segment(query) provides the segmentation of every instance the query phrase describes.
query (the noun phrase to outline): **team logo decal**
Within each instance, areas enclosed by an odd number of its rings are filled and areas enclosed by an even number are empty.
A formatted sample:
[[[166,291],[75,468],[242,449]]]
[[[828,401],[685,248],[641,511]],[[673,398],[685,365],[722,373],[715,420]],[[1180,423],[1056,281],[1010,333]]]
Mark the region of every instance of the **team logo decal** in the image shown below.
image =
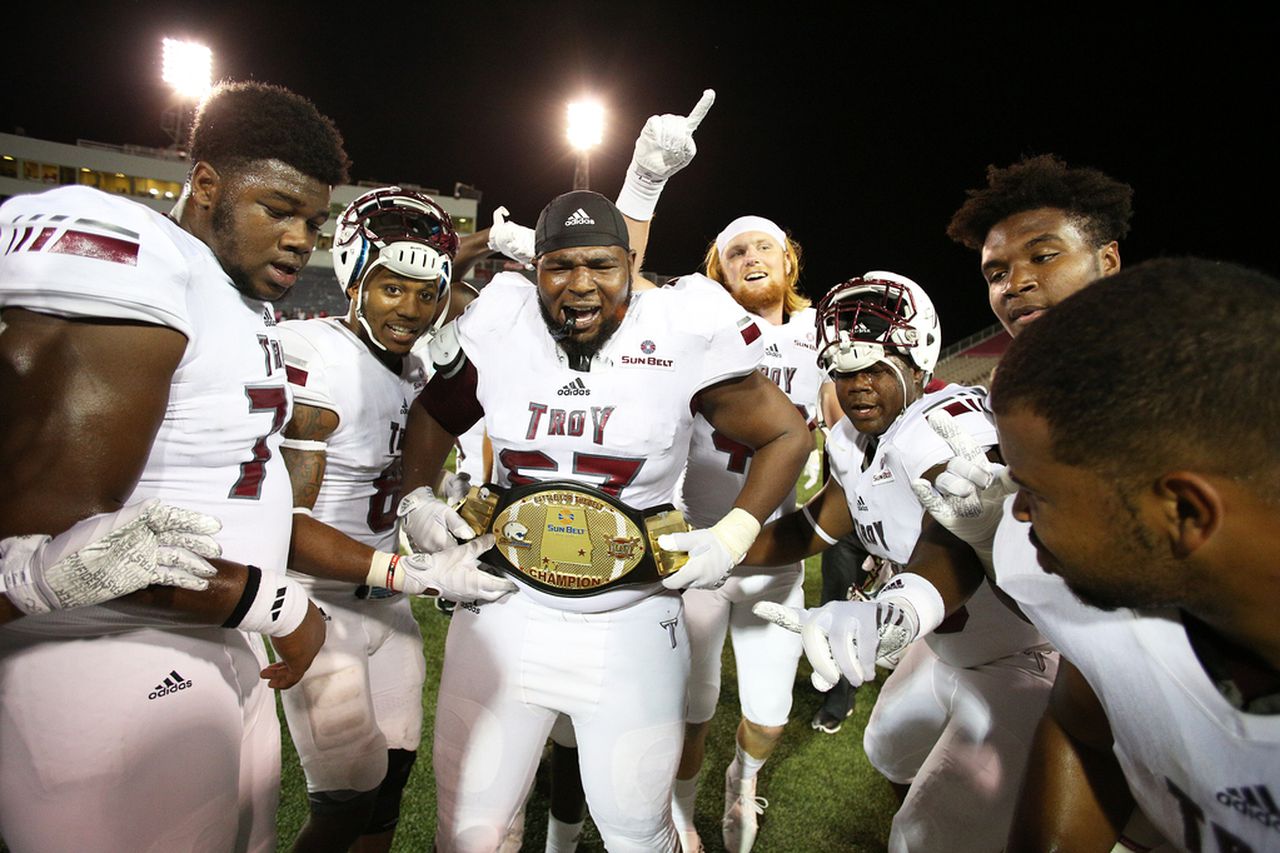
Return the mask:
[[[528,540],[528,528],[517,521],[509,521],[503,525],[500,534],[501,538],[512,547],[517,548],[531,548],[533,543]]]
[[[661,358],[654,355],[657,348],[656,343],[651,339],[645,339],[639,345],[640,355],[629,355],[625,354],[620,357],[620,365],[625,366],[643,367],[667,370],[673,369],[674,359]]]

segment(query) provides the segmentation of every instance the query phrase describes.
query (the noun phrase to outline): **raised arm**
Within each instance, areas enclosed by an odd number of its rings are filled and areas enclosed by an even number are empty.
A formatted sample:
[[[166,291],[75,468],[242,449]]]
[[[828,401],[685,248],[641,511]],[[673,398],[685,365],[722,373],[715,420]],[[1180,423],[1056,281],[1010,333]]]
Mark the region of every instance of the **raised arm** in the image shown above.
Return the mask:
[[[642,268],[649,235],[650,224],[659,198],[668,179],[687,166],[695,156],[697,151],[693,135],[715,101],[715,91],[707,89],[687,116],[669,114],[649,116],[635,144],[634,152],[616,203],[626,220],[631,248],[635,253],[633,272],[637,276]]]

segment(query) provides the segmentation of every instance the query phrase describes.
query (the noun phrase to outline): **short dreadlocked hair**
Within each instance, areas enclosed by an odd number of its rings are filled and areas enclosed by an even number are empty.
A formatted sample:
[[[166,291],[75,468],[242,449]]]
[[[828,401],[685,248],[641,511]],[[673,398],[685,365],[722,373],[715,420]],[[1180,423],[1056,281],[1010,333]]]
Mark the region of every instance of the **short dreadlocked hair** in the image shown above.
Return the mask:
[[[1182,466],[1207,471],[1248,483],[1267,500],[1280,501],[1280,452],[1275,441],[1275,424],[1280,422],[1280,346],[1280,280],[1230,263],[1184,258],[1147,261],[1109,276],[1063,300],[1014,339],[995,372],[990,402],[997,417],[1023,408],[1047,420],[1053,456],[1060,463],[1097,470],[1121,480],[1142,482]]]
[[[220,172],[234,172],[251,162],[272,159],[279,160],[308,176],[331,186],[347,182],[349,163],[340,134],[333,122],[318,111],[311,101],[280,86],[250,81],[218,84],[200,105],[191,131],[189,148],[191,163],[207,162]]]
[[[1093,168],[1069,166],[1055,155],[1045,154],[1023,159],[1005,168],[988,165],[986,187],[967,191],[967,200],[953,216],[946,232],[951,239],[973,250],[981,250],[988,234],[995,225],[1012,215],[1041,208],[1056,208],[1064,211],[1078,224],[1095,249],[1127,236],[1132,215],[1132,187],[1116,180]]]

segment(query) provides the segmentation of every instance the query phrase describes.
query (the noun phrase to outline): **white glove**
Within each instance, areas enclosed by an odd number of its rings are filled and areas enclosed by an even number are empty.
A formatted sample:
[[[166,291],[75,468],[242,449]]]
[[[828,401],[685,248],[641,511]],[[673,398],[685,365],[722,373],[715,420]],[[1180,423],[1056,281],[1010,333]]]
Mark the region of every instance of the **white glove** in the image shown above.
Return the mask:
[[[1008,475],[1006,466],[987,460],[985,450],[972,437],[957,425],[951,415],[943,410],[935,410],[926,416],[930,426],[944,439],[955,454],[933,485],[922,479],[913,480],[912,488],[922,506],[941,524],[956,536],[970,545],[990,573],[992,566],[992,548],[996,530],[1003,515],[1004,500],[1018,489]]]
[[[8,538],[0,542],[0,578],[10,600],[25,613],[35,614],[101,603],[156,584],[203,591],[217,571],[203,559],[221,555],[221,548],[211,537],[222,528],[215,517],[161,503],[155,499],[81,521],[57,537],[31,535]]]
[[[761,529],[759,521],[745,510],[735,507],[711,528],[668,534],[659,537],[658,546],[667,551],[685,551],[690,555],[687,563],[677,571],[662,580],[662,584],[669,589],[702,588],[718,588],[724,584],[734,567],[740,563]]]
[[[715,90],[707,89],[688,116],[666,114],[648,118],[636,142],[633,156],[616,205],[624,215],[638,221],[650,221],[666,180],[689,164],[697,153],[693,134],[713,104],[715,97]]]
[[[835,601],[814,609],[798,609],[767,601],[757,602],[752,609],[757,616],[801,635],[806,656],[813,669],[810,682],[822,693],[832,689],[842,675],[855,687],[874,679],[878,645],[880,602],[855,601]]]
[[[456,544],[458,540],[465,541],[474,539],[475,533],[470,526],[456,511],[439,499],[429,487],[424,486],[414,490],[402,498],[396,510],[401,532],[406,535],[413,551],[417,552],[434,553]]]
[[[488,244],[489,248],[521,263],[528,265],[535,255],[535,231],[503,218],[510,215],[504,205],[494,210],[493,223],[489,230]]]
[[[443,501],[447,504],[455,507],[462,503],[471,489],[471,475],[465,472],[455,473],[445,471],[440,490],[443,496]]]
[[[413,595],[432,595],[460,602],[493,601],[517,589],[516,583],[507,578],[493,575],[480,569],[477,560],[479,555],[493,546],[493,534],[485,534],[462,544],[449,547],[432,554],[418,553],[402,556],[376,552],[365,582],[373,586],[379,586]]]

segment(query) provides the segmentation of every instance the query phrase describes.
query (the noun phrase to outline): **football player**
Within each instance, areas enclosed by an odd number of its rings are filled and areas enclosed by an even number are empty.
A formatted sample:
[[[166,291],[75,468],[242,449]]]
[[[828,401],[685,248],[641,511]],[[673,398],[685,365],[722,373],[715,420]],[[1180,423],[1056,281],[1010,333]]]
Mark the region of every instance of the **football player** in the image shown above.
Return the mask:
[[[628,572],[602,581],[562,569],[586,553],[586,534],[571,504],[546,508],[546,531],[513,520],[504,525],[497,562],[528,559],[528,569],[511,569],[520,591],[498,602],[458,609],[451,620],[436,720],[434,758],[438,795],[437,846],[443,851],[494,850],[528,790],[548,732],[559,712],[571,717],[580,751],[582,778],[592,817],[611,851],[676,851],[678,840],[670,815],[671,789],[682,738],[689,654],[678,589],[722,584],[800,472],[811,442],[803,420],[783,394],[756,369],[763,350],[759,327],[718,285],[694,275],[671,286],[632,294],[632,254],[624,218],[610,201],[583,190],[560,196],[543,209],[536,230],[537,286],[514,274],[496,276],[462,318],[441,332],[439,370],[410,414],[405,450],[406,487],[432,481],[457,436],[482,417],[492,442],[498,483],[538,498],[538,481],[555,480],[593,487],[622,514],[651,511],[669,501],[686,459],[693,416],[699,412],[727,436],[755,449],[752,470],[733,509],[709,528],[665,535],[658,542],[668,552],[688,552],[688,561],[672,574]],[[610,546],[641,559],[666,556],[637,552],[625,537]]]
[[[324,621],[297,583],[284,577],[289,538],[291,492],[278,449],[290,407],[283,354],[269,301],[289,292],[328,214],[330,186],[345,180],[347,160],[336,128],[309,101],[277,86],[244,83],[219,85],[200,107],[190,140],[192,166],[175,221],[127,199],[79,186],[13,198],[1,208],[0,304],[3,308],[0,456],[0,536],[62,532],[84,517],[152,497],[216,517],[223,525],[215,537],[225,559],[204,591],[153,586],[104,607],[86,607],[16,620],[0,630],[0,692],[11,698],[0,710],[0,826],[14,850],[273,850],[279,783],[279,729],[272,696],[258,676],[281,688],[297,682],[324,639]],[[279,660],[268,668],[261,641],[243,631],[270,633]]]
[[[833,288],[818,306],[818,359],[833,378],[844,417],[831,431],[827,445],[832,478],[806,506],[765,527],[747,558],[773,564],[820,552],[852,531],[873,559],[890,564],[884,574],[891,574],[908,561],[920,536],[924,513],[911,490],[913,480],[938,476],[952,451],[925,420],[938,412],[950,413],[987,448],[995,444],[995,430],[984,404],[985,390],[953,385],[924,392],[941,348],[940,324],[928,294],[911,279],[885,272],[871,272]],[[869,761],[897,786],[904,800],[892,823],[889,850],[987,851],[998,849],[1007,833],[1029,740],[1047,699],[1056,661],[1040,636],[984,588],[922,643],[911,645],[882,689],[863,740]],[[876,596],[907,623],[936,620],[939,607],[913,609],[894,596],[915,582],[909,575],[890,579]],[[797,628],[796,610],[761,603],[756,611],[782,614],[781,623]],[[825,605],[816,614],[877,605],[858,600]],[[968,819],[976,812],[985,816],[979,826]],[[902,649],[883,647],[883,658]]]
[[[1092,168],[1071,167],[1050,154],[1025,159],[1006,168],[989,167],[987,187],[974,190],[953,218],[947,233],[966,246],[980,251],[992,310],[1013,337],[1062,300],[1120,269],[1119,240],[1127,233],[1132,212],[1132,188]],[[1001,519],[1002,492],[999,479],[991,476],[985,455],[963,432],[942,424],[942,431],[959,454],[933,483],[915,483],[916,496],[940,524],[927,523],[907,569],[921,581],[902,597],[928,599],[939,595],[947,614],[960,607],[992,572],[992,540]],[[864,610],[833,615],[826,628],[815,623],[805,650],[816,667],[829,674],[853,674],[854,637],[874,638],[876,612]],[[1065,684],[1076,680],[1076,670],[1063,658],[1057,679]],[[834,628],[842,638],[833,649],[823,637]],[[859,654],[874,654],[875,643],[864,638]],[[1143,820],[1137,812],[1125,829],[1126,836]],[[961,540],[971,551],[956,547]],[[967,483],[975,478],[982,488]]]
[[[1039,731],[1008,849],[1016,851],[1107,849],[1135,801],[1177,849],[1187,851],[1259,851],[1276,849],[1280,779],[1280,628],[1275,617],[1280,465],[1274,434],[1280,390],[1280,351],[1266,344],[1280,334],[1280,281],[1236,266],[1192,259],[1149,261],[1091,286],[1067,299],[1015,339],[998,370],[991,395],[1008,472],[1017,489],[995,536],[994,561],[1000,584],[1068,658]]]
[[[735,740],[735,756],[726,771],[722,832],[726,850],[743,853],[752,849],[765,799],[756,796],[757,774],[781,738],[791,707],[794,679],[801,651],[799,636],[752,616],[751,605],[765,599],[803,608],[803,564],[797,561],[784,573],[755,573],[744,565],[719,589],[686,591],[683,599],[692,655],[689,707],[684,748],[674,787],[673,814],[685,853],[702,849],[694,823],[694,807],[709,727],[720,695],[722,648],[731,633],[736,658],[744,663],[737,671],[742,713]],[[772,221],[758,216],[744,216],[731,221],[708,248],[705,261],[707,276],[722,285],[737,302],[758,320],[766,350],[758,369],[785,393],[814,429],[820,392],[827,378],[815,360],[815,313],[797,287],[800,270],[800,247]],[[705,527],[724,515],[748,474],[752,451],[716,431],[700,416],[695,419],[688,463],[680,484],[678,504],[692,523]],[[795,507],[795,489],[789,491],[773,515]]]
[[[616,204],[625,221],[631,246],[634,252],[632,290],[637,293],[655,286],[640,274],[651,222],[658,201],[669,178],[685,168],[697,154],[694,134],[714,102],[715,92],[707,89],[688,116],[668,114],[650,116],[642,127]],[[580,837],[585,816],[585,803],[578,772],[578,757],[571,723],[562,715],[551,730],[551,806],[549,810],[545,853],[573,853]],[[509,212],[502,206],[494,211],[494,223],[489,232],[489,248],[527,265],[534,257],[534,230],[505,219]],[[523,839],[523,816],[518,816],[518,825],[514,825],[499,851],[519,850]],[[486,473],[492,469],[492,451],[486,441]],[[465,448],[468,435],[484,430],[479,424],[459,439]]]
[[[363,194],[344,210],[336,226],[332,255],[338,282],[350,302],[347,317],[285,322],[279,328],[295,404],[282,447],[293,485],[294,523],[289,565],[328,617],[326,642],[299,686],[283,695],[284,710],[307,779],[310,816],[294,844],[296,850],[347,850],[358,838],[361,851],[389,850],[398,819],[400,799],[414,763],[422,725],[422,690],[425,674],[421,635],[407,598],[397,593],[444,595],[454,601],[491,600],[515,588],[513,582],[479,571],[474,557],[492,544],[489,536],[431,554],[397,554],[395,511],[400,500],[401,450],[409,404],[426,383],[423,365],[409,354],[421,338],[442,326],[450,305],[451,268],[460,244],[448,214],[426,195],[390,186]]]

